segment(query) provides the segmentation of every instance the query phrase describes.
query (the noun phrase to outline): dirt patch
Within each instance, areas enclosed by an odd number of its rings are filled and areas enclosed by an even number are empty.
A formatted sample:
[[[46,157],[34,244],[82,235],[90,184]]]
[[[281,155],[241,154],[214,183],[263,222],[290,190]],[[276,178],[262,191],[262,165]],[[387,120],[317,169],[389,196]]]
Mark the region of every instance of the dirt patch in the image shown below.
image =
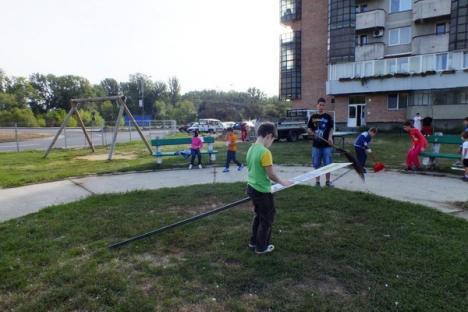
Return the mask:
[[[181,252],[174,252],[176,253],[172,253],[163,255],[158,255],[150,253],[144,253],[136,256],[133,258],[139,262],[143,262],[147,263],[153,267],[161,267],[165,268],[168,266],[173,265],[174,260],[179,261],[185,261],[184,254]]]
[[[20,133],[19,131],[18,136],[18,140],[21,141],[29,140],[39,138],[51,137],[51,135],[50,134],[42,133]],[[16,140],[16,135],[14,131],[15,130],[12,130],[8,132],[0,132],[0,143],[11,142],[15,142]]]
[[[317,223],[305,223],[304,225],[303,223],[303,228],[304,228],[308,229],[321,227],[321,224]]]
[[[109,158],[107,153],[105,154],[94,154],[76,157],[75,159],[81,160],[98,161],[105,161]],[[138,158],[138,155],[132,152],[128,153],[114,153],[112,157],[112,159],[117,160],[133,160]]]

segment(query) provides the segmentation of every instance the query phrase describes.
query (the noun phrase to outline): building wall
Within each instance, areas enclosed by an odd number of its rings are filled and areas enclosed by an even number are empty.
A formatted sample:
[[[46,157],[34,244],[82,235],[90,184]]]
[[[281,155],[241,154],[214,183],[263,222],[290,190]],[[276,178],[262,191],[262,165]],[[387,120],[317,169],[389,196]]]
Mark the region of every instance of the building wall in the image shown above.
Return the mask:
[[[387,110],[387,94],[370,94],[366,96],[367,114],[366,123],[401,123],[406,120],[406,109],[394,110]],[[348,112],[349,96],[335,96],[335,103],[332,109],[336,114],[336,122],[342,124],[346,124],[348,119]]]
[[[327,64],[328,16],[328,0],[316,0],[314,1],[302,1],[302,18],[300,23],[293,24],[295,30],[301,30],[302,34],[302,96],[301,100],[294,101],[294,108],[314,108],[318,98],[326,96]],[[295,29],[296,27],[300,27],[300,29]]]

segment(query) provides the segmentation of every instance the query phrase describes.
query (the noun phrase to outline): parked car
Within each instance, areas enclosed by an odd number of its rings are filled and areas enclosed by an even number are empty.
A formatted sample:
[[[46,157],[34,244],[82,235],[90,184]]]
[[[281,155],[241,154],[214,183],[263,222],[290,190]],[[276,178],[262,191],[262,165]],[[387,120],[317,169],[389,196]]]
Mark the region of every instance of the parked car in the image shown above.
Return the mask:
[[[200,120],[187,129],[189,133],[190,132],[197,130],[200,132],[206,132],[211,133],[222,132],[224,131],[224,127],[221,121],[217,119],[200,119]]]
[[[229,121],[227,122],[222,122],[223,126],[225,129],[232,128],[234,127],[235,123],[236,122]]]
[[[181,132],[188,132],[186,133],[190,132],[187,130],[196,122],[192,122],[181,126],[177,129]]]

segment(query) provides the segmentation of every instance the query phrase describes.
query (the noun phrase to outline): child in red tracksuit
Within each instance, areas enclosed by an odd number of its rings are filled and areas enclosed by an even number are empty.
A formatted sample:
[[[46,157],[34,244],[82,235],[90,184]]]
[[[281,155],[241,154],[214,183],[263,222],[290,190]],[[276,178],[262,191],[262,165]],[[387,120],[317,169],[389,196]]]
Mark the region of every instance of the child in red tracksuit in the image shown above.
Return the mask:
[[[428,143],[426,139],[418,129],[412,127],[411,121],[408,121],[403,124],[403,128],[409,135],[412,142],[412,146],[409,150],[407,154],[406,162],[407,170],[412,170],[414,169],[419,170],[420,168],[419,154],[426,149]]]

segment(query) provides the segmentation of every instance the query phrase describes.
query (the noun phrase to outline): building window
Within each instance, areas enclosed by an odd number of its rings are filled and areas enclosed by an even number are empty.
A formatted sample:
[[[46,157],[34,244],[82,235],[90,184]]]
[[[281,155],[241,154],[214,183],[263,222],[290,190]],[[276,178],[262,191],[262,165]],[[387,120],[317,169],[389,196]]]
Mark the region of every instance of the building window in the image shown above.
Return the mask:
[[[397,110],[405,108],[408,106],[408,101],[409,95],[406,93],[396,93],[394,94],[389,94],[387,100],[387,104],[388,110]]]
[[[412,103],[413,102],[412,106],[426,106],[431,105],[432,101],[431,92],[429,91],[420,91],[415,93],[414,92],[413,99]]]
[[[359,44],[360,46],[367,45],[368,43],[368,36],[366,35],[360,35],[359,38]]]
[[[468,52],[464,52],[464,61],[463,65],[464,63],[463,67],[466,69],[468,69]]]
[[[401,58],[397,59],[398,73],[405,73],[409,72],[409,59],[405,57],[403,58]]]
[[[280,97],[284,100],[296,100],[301,98],[301,31],[296,31],[294,32],[288,33],[281,36],[280,72]]]
[[[388,45],[391,46],[407,44],[411,43],[411,27],[404,27],[402,28],[398,28],[389,30],[389,40]]]
[[[448,69],[448,54],[446,53],[436,54],[436,70],[439,71],[443,71]]]
[[[468,1],[464,0],[452,0],[450,22],[450,39],[449,50],[457,50],[468,49]]]
[[[396,59],[389,59],[387,60],[386,61],[386,73],[392,74],[397,72],[397,64]]]
[[[356,18],[355,5],[355,0],[328,0],[329,9],[329,13],[328,17],[329,25],[328,53],[329,63],[348,62],[354,62],[355,57],[356,35],[355,22]]]
[[[391,0],[390,3],[390,13],[392,13],[410,10],[412,9],[412,0]]]
[[[435,31],[436,35],[441,35],[446,33],[446,24],[444,23],[438,23],[440,24],[436,24],[436,29]]]
[[[300,20],[301,18],[301,0],[282,0],[280,1],[281,21],[284,22],[289,21]]]
[[[360,13],[368,12],[368,5],[366,4],[359,4],[361,5],[357,5],[356,8],[356,12],[357,14]]]

